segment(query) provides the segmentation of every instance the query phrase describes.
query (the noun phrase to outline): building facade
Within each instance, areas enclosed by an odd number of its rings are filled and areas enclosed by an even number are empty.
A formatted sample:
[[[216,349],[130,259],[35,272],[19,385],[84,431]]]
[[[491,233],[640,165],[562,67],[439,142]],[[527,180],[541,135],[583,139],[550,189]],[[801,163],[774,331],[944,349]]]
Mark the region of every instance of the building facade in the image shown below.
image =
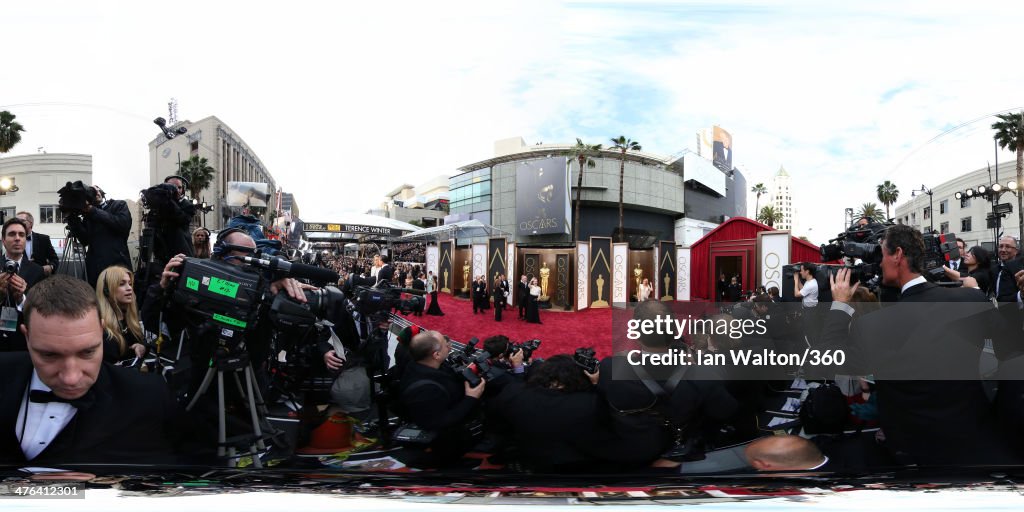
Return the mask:
[[[719,170],[708,160],[691,153],[669,158],[643,152],[628,152],[625,157],[623,185],[623,225],[626,237],[635,245],[643,246],[657,240],[673,240],[684,245],[689,237],[695,241],[726,219],[745,214],[745,180],[738,170],[726,173]],[[524,194],[519,188],[529,186],[526,175],[538,172],[537,165],[556,166],[555,172],[564,172],[564,166],[568,165],[568,200],[571,205],[575,200],[580,168],[577,161],[568,159],[572,144],[538,144],[528,146],[521,137],[496,141],[495,157],[458,168],[461,173],[449,179],[450,213],[445,222],[475,219],[511,234],[511,239],[521,245],[571,245],[572,208],[564,209],[569,217],[564,232],[529,234],[523,230],[524,202],[532,202],[536,193]],[[617,233],[619,218],[618,211],[621,153],[606,149],[594,159],[595,167],[585,167],[580,195],[580,222],[577,239],[586,241],[591,237],[614,237]],[[547,213],[547,217],[561,218],[563,210]],[[545,205],[543,196],[538,204]]]
[[[909,225],[923,231],[933,230],[943,233],[953,232],[969,246],[980,245],[990,250],[994,249],[996,232],[986,219],[992,211],[993,203],[982,197],[956,199],[954,194],[983,185],[988,186],[998,181],[1003,186],[1016,179],[1016,163],[1011,161],[999,164],[998,169],[981,168],[932,187],[930,196],[925,192],[902,190],[899,197],[906,200],[895,207],[895,215],[897,223]],[[1016,197],[1011,191],[998,197],[997,204],[1010,204],[1013,211],[999,220],[999,232],[1009,234],[1019,238],[1021,234],[1018,218]]]
[[[431,227],[443,224],[449,208],[449,179],[447,175],[439,175],[418,186],[403,184],[395,188],[386,195],[387,199],[379,208],[367,211],[368,214],[381,216],[425,227]]]
[[[782,220],[774,226],[775,229],[784,230],[793,230],[794,213],[791,184],[791,179],[784,167],[780,166],[779,171],[771,178],[770,193],[770,203],[776,211],[782,213]]]
[[[150,185],[161,183],[166,176],[178,173],[179,163],[195,156],[207,159],[209,165],[215,169],[214,178],[210,186],[201,193],[197,200],[207,202],[215,207],[205,218],[206,227],[219,231],[235,212],[226,204],[227,183],[233,181],[267,183],[269,198],[265,221],[271,218],[278,186],[275,180],[255,153],[232,129],[215,116],[209,116],[197,122],[183,121],[176,124],[174,128],[185,126],[188,133],[169,140],[162,134],[149,143],[150,161]]]
[[[281,193],[281,213],[290,212],[293,218],[301,218],[299,207],[293,193]]]

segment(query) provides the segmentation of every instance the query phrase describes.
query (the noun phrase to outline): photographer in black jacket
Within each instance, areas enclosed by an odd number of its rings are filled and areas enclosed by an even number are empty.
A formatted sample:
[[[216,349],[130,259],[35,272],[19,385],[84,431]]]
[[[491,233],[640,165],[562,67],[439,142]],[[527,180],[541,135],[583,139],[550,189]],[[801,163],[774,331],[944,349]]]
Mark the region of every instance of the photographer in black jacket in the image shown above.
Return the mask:
[[[164,184],[173,186],[175,190],[174,203],[167,210],[162,220],[162,224],[165,231],[163,235],[168,257],[175,254],[184,254],[190,257],[194,255],[191,240],[191,225],[195,212],[195,208],[192,202],[184,196],[189,184],[188,179],[175,175],[165,177]],[[157,255],[159,260],[161,255]]]
[[[87,247],[86,262],[87,281],[95,288],[98,276],[106,267],[118,265],[127,268],[132,268],[127,242],[132,223],[132,216],[126,202],[122,200],[108,200],[100,187],[94,185],[82,212],[74,212],[68,218],[68,228],[72,236]]]

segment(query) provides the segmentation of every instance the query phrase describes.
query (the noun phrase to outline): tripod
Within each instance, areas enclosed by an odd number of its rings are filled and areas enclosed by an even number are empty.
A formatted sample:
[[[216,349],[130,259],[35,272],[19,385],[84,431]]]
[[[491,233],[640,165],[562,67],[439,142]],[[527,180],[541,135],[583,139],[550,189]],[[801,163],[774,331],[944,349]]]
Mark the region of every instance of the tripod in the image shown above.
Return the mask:
[[[218,347],[212,359],[211,364],[198,390],[185,410],[191,411],[209,388],[215,377],[217,382],[218,416],[218,458],[251,455],[254,467],[262,469],[262,463],[259,457],[260,452],[266,450],[266,441],[281,433],[271,425],[266,418],[268,413],[267,407],[259,390],[248,354],[243,352],[234,356],[226,347]],[[240,395],[244,397],[251,423],[252,432],[227,439],[226,425],[227,417],[225,399],[225,374],[230,374],[234,381]],[[236,452],[235,443],[244,442],[250,451],[240,454]],[[246,382],[244,391],[241,378]]]
[[[56,273],[66,275],[80,279],[84,281],[88,281],[85,259],[86,256],[83,244],[73,235],[66,231],[66,241],[60,264],[57,269]]]

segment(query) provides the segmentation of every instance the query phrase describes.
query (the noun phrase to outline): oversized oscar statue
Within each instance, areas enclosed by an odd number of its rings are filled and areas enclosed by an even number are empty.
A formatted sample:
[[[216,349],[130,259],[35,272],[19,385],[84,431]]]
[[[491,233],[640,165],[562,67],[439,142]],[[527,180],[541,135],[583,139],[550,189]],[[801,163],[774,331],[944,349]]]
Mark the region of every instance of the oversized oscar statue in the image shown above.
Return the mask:
[[[467,260],[464,260],[463,273],[463,288],[460,290],[464,293],[468,293],[470,285],[469,281],[470,271],[471,267]]]
[[[671,279],[670,275],[667,271],[664,276],[665,290],[661,299],[663,301],[670,301],[674,300],[670,289]]]
[[[602,308],[609,307],[608,303],[603,300],[603,292],[605,281],[602,274],[598,274],[598,275],[595,281],[597,286],[597,300],[592,302],[591,307],[598,308]]]
[[[541,291],[541,295],[538,300],[542,302],[546,302],[549,300],[548,291],[548,285],[550,274],[550,270],[547,265],[547,262],[544,262],[539,272],[541,279],[540,283]]]
[[[637,301],[641,301],[640,294],[640,286],[642,279],[644,273],[639,262],[636,267],[633,271],[635,283],[635,288],[636,292],[635,296]]]
[[[440,290],[445,293],[451,293],[451,290],[448,285],[449,281],[449,272],[447,268],[445,268],[444,273],[443,288]]]

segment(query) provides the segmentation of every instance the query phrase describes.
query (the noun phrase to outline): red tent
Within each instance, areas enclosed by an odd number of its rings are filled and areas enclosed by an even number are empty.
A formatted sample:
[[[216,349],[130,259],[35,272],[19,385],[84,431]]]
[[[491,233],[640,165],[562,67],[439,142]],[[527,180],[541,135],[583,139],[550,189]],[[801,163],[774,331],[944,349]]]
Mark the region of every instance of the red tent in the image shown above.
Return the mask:
[[[724,272],[730,275],[738,274],[745,290],[752,290],[756,275],[757,232],[774,231],[771,227],[751,219],[743,217],[736,217],[728,220],[694,243],[690,248],[691,264],[690,278],[692,300],[712,300],[715,296],[716,274]],[[791,237],[791,262],[821,262],[820,248],[796,237]]]

